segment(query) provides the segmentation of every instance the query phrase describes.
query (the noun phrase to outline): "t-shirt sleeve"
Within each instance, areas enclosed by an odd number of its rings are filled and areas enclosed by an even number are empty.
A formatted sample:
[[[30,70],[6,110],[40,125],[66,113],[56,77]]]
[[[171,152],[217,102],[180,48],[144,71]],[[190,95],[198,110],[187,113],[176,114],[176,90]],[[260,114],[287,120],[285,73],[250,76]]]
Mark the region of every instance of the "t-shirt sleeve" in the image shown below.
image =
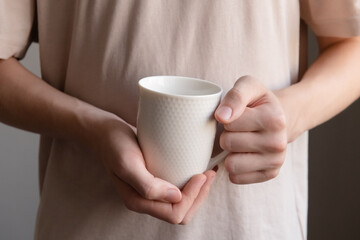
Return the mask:
[[[35,0],[0,0],[0,59],[7,59],[11,57],[23,58],[30,44],[34,38],[35,32],[33,28],[35,21]]]
[[[301,16],[304,21],[308,24],[317,36],[340,37],[345,37],[360,36],[360,0],[300,0],[301,8]]]

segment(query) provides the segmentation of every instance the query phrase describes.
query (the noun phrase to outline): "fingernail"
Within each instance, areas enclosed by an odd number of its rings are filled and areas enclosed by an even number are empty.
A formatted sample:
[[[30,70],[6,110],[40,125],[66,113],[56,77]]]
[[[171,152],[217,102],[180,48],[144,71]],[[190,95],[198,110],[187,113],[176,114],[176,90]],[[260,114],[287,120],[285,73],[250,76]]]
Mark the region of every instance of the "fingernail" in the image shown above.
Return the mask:
[[[177,190],[175,189],[168,189],[166,195],[165,200],[169,202],[175,202],[179,201],[179,194]]]
[[[221,107],[217,109],[216,114],[219,117],[223,120],[227,120],[230,119],[230,118],[232,114],[232,109],[230,107],[224,106],[219,106]]]

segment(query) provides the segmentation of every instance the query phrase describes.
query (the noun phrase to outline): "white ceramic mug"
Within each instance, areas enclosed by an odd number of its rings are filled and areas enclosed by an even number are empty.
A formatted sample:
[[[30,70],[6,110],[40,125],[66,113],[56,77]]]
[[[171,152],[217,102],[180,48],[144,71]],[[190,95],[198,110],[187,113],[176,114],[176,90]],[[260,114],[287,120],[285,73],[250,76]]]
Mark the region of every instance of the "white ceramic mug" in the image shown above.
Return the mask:
[[[137,120],[137,133],[140,146],[144,156],[147,168],[153,175],[169,182],[180,188],[195,174],[203,173],[206,169],[211,169],[226,157],[227,152],[223,152],[214,158],[211,158],[216,131],[216,121],[214,117],[214,112],[220,102],[222,91],[220,87],[213,83],[199,79],[175,76],[154,76],[144,78],[139,81],[139,102]]]

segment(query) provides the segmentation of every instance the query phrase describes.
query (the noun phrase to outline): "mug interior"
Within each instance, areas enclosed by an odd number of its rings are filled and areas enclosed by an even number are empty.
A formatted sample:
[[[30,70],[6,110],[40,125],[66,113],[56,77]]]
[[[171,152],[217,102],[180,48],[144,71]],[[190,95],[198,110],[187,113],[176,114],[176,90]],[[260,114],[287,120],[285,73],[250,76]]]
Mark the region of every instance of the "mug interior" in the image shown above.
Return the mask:
[[[173,76],[155,76],[149,77],[144,78],[139,81],[139,85],[144,88],[148,90],[160,93],[173,95],[184,96],[204,96],[216,94],[220,93],[222,91],[220,87],[215,84],[211,82],[199,79],[193,78]]]

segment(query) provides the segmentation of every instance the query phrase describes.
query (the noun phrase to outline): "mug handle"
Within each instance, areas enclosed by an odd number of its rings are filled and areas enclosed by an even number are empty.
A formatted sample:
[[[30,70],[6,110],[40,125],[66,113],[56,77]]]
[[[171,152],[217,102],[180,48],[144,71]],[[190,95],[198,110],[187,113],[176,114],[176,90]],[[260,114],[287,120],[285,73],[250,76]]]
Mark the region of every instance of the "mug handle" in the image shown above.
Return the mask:
[[[228,151],[224,151],[220,153],[216,156],[210,159],[208,166],[207,165],[207,170],[211,170],[212,169],[217,165],[223,161],[227,156],[229,153]]]

